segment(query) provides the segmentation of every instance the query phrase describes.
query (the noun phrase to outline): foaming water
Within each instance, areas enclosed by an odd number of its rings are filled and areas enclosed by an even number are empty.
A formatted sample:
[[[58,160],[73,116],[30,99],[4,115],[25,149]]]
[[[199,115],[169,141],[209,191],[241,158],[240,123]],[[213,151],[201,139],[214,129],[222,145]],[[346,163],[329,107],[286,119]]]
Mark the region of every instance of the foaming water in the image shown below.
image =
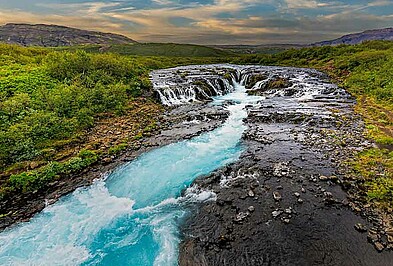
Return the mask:
[[[214,104],[220,104],[229,100],[236,103],[227,107],[231,114],[222,127],[189,140],[165,146],[142,155],[135,160],[120,167],[104,180],[98,180],[91,187],[77,189],[74,193],[64,197],[55,204],[46,208],[30,221],[4,231],[0,235],[0,265],[177,265],[179,237],[178,232],[178,225],[187,212],[189,205],[194,203],[215,200],[215,193],[207,191],[200,191],[195,187],[188,188],[195,178],[208,173],[238,159],[243,150],[239,141],[246,128],[242,121],[248,114],[243,108],[261,97],[247,96],[243,87],[236,83],[234,92],[215,98]],[[183,197],[180,193],[186,189]]]

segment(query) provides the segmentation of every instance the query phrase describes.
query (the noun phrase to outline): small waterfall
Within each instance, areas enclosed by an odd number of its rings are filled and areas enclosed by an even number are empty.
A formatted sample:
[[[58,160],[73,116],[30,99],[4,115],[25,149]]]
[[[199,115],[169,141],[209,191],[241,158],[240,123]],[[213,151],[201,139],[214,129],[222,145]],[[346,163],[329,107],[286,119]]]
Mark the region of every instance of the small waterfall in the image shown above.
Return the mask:
[[[269,97],[279,96],[296,98],[300,101],[308,101],[316,96],[327,95],[331,97],[338,95],[347,95],[342,90],[335,85],[321,79],[322,74],[314,70],[279,67],[251,66],[223,65],[207,65],[203,66],[181,67],[153,72],[151,77],[157,96],[164,105],[178,105],[196,102],[205,102],[212,101],[213,97],[225,95],[233,91],[236,83],[244,85],[248,92],[259,94]],[[268,86],[277,81],[277,79],[281,79],[287,82],[287,85],[275,86]]]
[[[240,80],[241,73],[239,69],[233,67],[213,66],[199,67],[194,68],[186,67],[180,67],[167,70],[161,70],[159,75],[154,72],[151,77],[156,95],[164,105],[177,105],[195,102],[200,102],[211,101],[213,97],[227,94],[233,91],[235,83]],[[162,71],[168,74],[166,75],[162,75]]]

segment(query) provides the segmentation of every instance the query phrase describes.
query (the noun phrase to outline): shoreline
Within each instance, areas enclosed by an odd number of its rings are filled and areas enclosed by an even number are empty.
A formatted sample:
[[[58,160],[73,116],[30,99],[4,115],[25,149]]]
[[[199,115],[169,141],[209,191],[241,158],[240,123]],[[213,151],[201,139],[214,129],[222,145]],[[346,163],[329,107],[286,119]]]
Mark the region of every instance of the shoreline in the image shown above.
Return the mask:
[[[156,134],[141,139],[141,147],[135,150],[131,147],[129,147],[108,162],[103,159],[86,168],[80,172],[63,177],[51,183],[45,190],[34,193],[14,195],[3,203],[3,212],[12,214],[6,216],[0,217],[0,232],[19,223],[29,221],[33,216],[41,211],[47,206],[53,204],[63,196],[73,192],[80,187],[90,186],[95,180],[109,174],[118,167],[136,158],[140,155],[151,150],[179,141],[197,136],[205,132],[213,130],[221,125],[228,116],[228,112],[222,108],[216,107],[210,107],[205,104],[195,104],[193,105],[186,105],[169,108],[162,116],[163,122],[170,124],[164,128],[156,130]],[[191,121],[195,122],[189,123]]]
[[[306,109],[279,95],[270,94],[265,91],[267,99],[257,106],[247,106],[249,116],[244,120],[248,128],[241,140],[247,146],[247,150],[237,162],[196,180],[193,184],[202,189],[210,190],[217,194],[217,201],[199,205],[190,217],[185,220],[181,228],[183,240],[180,246],[179,264],[183,266],[200,265],[373,265],[389,266],[393,260],[393,239],[390,232],[393,219],[391,214],[386,216],[359,200],[361,190],[358,181],[346,175],[349,169],[345,162],[359,151],[372,147],[363,135],[364,121],[353,111],[354,99],[347,94],[332,97],[328,93],[305,101],[311,110],[308,114]]]

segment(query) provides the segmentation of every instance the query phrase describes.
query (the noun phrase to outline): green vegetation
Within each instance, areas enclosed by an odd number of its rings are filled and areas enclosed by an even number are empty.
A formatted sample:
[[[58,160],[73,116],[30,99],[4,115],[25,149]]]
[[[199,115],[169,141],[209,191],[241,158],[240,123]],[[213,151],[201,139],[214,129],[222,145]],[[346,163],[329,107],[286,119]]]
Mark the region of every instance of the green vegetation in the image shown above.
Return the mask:
[[[82,150],[77,157],[73,157],[65,162],[61,163],[55,161],[49,162],[46,166],[42,167],[37,170],[27,172],[23,172],[19,174],[11,175],[9,179],[10,186],[6,187],[4,191],[0,191],[0,193],[10,192],[10,190],[14,190],[24,192],[32,192],[41,188],[47,185],[47,183],[53,181],[61,175],[70,174],[78,171],[83,169],[92,164],[98,160],[98,156],[92,151]]]
[[[5,169],[5,167],[24,160],[31,160],[41,155],[43,150],[56,141],[73,137],[76,133],[94,126],[94,118],[97,113],[112,112],[122,114],[128,101],[150,89],[150,85],[147,75],[147,70],[138,64],[134,60],[113,55],[94,55],[79,51],[75,53],[66,52],[62,53],[47,53],[44,57],[41,53],[38,58],[33,56],[29,62],[22,58],[23,62],[19,59],[19,52],[8,53],[8,57],[3,56],[2,65],[3,73],[14,73],[0,76],[0,91],[1,95],[0,114],[0,169]],[[19,49],[11,46],[2,46],[0,52],[6,52],[10,49]]]
[[[380,147],[362,152],[351,163],[353,176],[363,181],[365,199],[382,207],[392,207],[393,197],[392,193],[393,97],[393,42],[374,41],[352,46],[318,47],[286,50],[280,53],[242,54],[228,50],[194,45],[162,44],[144,44],[50,48],[27,48],[0,44],[0,194],[4,195],[11,191],[30,192],[44,187],[47,183],[67,174],[77,172],[105,156],[114,156],[156,129],[156,117],[160,110],[159,105],[148,99],[151,94],[151,87],[148,77],[149,70],[191,64],[226,63],[276,65],[315,68],[325,72],[359,100],[354,110],[365,118],[367,131],[364,133]],[[89,140],[89,132],[103,124],[111,125],[127,118],[123,124],[133,124],[126,139],[112,140],[109,148],[102,144],[109,141],[105,138]],[[91,150],[93,155],[84,157],[82,149]],[[110,126],[99,129],[106,132]],[[264,77],[255,77],[255,82]],[[276,87],[284,81],[277,81]]]
[[[160,108],[153,100],[147,100],[151,94],[151,86],[148,76],[150,70],[181,65],[222,62],[223,58],[218,56],[227,54],[216,49],[198,46],[168,44],[162,45],[109,46],[108,51],[126,54],[162,54],[171,55],[176,57],[153,57],[128,56],[111,53],[101,53],[99,46],[85,46],[81,49],[73,47],[65,49],[31,48],[0,44],[0,196],[12,192],[31,192],[43,188],[52,181],[62,176],[82,170],[102,157],[115,155],[126,149],[133,141],[137,141],[157,128],[155,121]],[[120,136],[112,139],[104,138],[98,140],[88,134],[105,119],[129,125],[127,136]],[[80,150],[85,146],[92,150],[95,156],[89,157]],[[108,130],[104,127],[102,131]]]
[[[164,43],[134,43],[136,44],[118,45],[105,46],[97,45],[80,46],[72,47],[59,47],[53,49],[60,50],[84,50],[88,52],[97,53],[101,52],[112,53],[123,55],[153,56],[180,57],[219,57],[232,56],[235,54],[232,51],[197,45],[186,44]]]
[[[393,205],[393,164],[393,152],[386,149],[373,148],[362,152],[358,154],[356,160],[352,161],[350,165],[351,165],[356,177],[362,177],[364,181],[363,188],[366,194],[366,199],[375,203],[378,207],[387,208],[391,208]]]

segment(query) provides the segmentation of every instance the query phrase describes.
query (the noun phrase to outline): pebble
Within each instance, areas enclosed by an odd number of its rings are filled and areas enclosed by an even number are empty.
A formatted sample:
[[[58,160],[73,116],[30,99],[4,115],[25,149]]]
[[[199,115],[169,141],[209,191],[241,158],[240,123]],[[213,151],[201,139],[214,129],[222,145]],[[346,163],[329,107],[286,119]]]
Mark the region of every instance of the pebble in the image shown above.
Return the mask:
[[[354,228],[358,231],[361,232],[366,232],[367,230],[366,226],[360,223],[356,223],[358,224],[355,224]]]
[[[248,209],[248,211],[253,212],[255,211],[255,207],[253,206],[249,206]]]
[[[244,220],[249,214],[250,213],[245,213],[241,212],[237,214],[234,220],[234,221],[238,222]]]
[[[300,197],[297,201],[299,203],[303,203],[303,201]]]
[[[322,175],[318,178],[323,181],[328,180],[330,179],[326,176]]]
[[[376,249],[378,252],[382,252],[384,248],[384,246],[379,242],[375,242],[374,245]]]
[[[282,214],[283,212],[284,211],[275,210],[277,211],[273,211],[272,214],[273,218],[275,218]]]
[[[253,191],[251,190],[249,190],[248,195],[250,197],[254,197],[255,195]]]
[[[370,233],[369,233],[367,237],[368,241],[370,242],[374,242],[378,241],[378,235]]]
[[[290,219],[283,219],[283,222],[287,224],[291,223],[290,222]]]
[[[292,213],[292,209],[290,208],[286,209],[285,208],[285,213],[290,214]]]
[[[282,197],[281,195],[278,191],[274,191],[273,194],[273,196],[274,200],[279,201],[283,198]]]
[[[304,193],[306,193],[306,189],[305,188],[301,188],[301,192]]]
[[[296,192],[293,194],[297,197],[300,197],[300,193]]]
[[[112,162],[114,160],[112,158],[108,157],[107,157],[102,160],[104,164],[108,164]]]
[[[393,228],[389,228],[387,229],[386,230],[386,234],[393,237]]]

